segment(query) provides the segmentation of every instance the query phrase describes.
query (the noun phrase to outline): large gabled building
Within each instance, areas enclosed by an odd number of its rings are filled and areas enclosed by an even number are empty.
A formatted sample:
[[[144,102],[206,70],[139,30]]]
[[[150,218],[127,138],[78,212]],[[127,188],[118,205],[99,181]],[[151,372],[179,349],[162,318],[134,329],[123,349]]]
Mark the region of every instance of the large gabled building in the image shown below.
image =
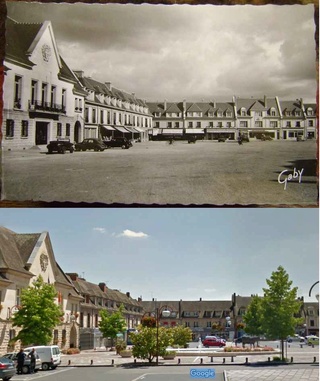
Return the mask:
[[[50,140],[67,139],[77,142],[81,141],[83,137],[84,98],[86,94],[77,78],[60,55],[55,39],[51,22],[47,21],[37,24],[20,23],[8,17],[6,23],[6,48],[4,64],[5,72],[4,86],[3,119],[2,131],[3,135],[2,145],[4,149],[26,149],[36,146],[45,146]]]
[[[56,303],[61,306],[63,314],[60,324],[56,326],[53,332],[53,343],[57,344],[62,348],[77,347],[79,343],[79,327],[77,314],[79,313],[80,307],[81,296],[68,277],[56,262],[49,234],[48,232],[37,233],[33,234],[19,234],[0,226],[0,297],[1,301],[0,318],[0,327],[2,334],[0,338],[0,352],[5,353],[12,349],[10,342],[18,333],[19,328],[12,326],[12,316],[21,304],[21,291],[31,285],[34,279],[41,275],[44,281],[53,285],[57,292]],[[19,347],[20,343],[18,341],[15,347]]]
[[[125,137],[130,140],[134,140],[138,139],[144,141],[148,139],[148,132],[152,125],[152,117],[145,101],[139,98],[134,94],[119,89],[115,87],[109,82],[102,83],[90,77],[86,77],[83,71],[75,71],[77,77],[88,94],[85,100],[85,116],[84,114],[85,125],[84,136],[88,138],[92,137],[105,139],[109,139],[115,137]]]

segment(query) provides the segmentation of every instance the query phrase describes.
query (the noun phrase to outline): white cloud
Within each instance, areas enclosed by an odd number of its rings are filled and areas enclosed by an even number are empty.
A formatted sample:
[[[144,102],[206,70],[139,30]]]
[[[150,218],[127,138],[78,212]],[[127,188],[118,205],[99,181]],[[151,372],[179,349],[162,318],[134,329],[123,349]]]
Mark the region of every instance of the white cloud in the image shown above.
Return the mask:
[[[102,234],[105,234],[106,233],[106,229],[104,228],[99,227],[96,227],[92,229],[94,230],[92,231],[96,231]]]
[[[141,232],[135,232],[127,229],[122,232],[122,233],[117,236],[119,237],[136,238],[146,238],[149,236],[145,233]]]

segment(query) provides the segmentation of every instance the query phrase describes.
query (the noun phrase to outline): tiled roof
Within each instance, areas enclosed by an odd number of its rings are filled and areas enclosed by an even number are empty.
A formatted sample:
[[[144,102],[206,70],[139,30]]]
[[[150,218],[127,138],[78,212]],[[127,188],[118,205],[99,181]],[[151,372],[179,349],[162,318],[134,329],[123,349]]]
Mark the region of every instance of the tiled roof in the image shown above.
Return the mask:
[[[28,50],[43,24],[34,24],[18,23],[12,19],[8,17],[6,20],[6,52],[5,54],[7,59],[13,59],[18,62],[25,65],[32,66],[34,65],[29,59],[27,55]]]
[[[34,275],[25,269],[25,263],[19,251],[19,247],[16,241],[16,233],[10,230],[0,226],[0,269],[5,270],[10,269],[18,271],[26,274],[31,277]],[[27,252],[29,249],[29,245],[27,244],[25,248]]]
[[[190,107],[187,107],[187,111],[190,112],[197,112],[202,111],[200,107],[199,107],[197,103],[193,103]]]
[[[301,105],[299,100],[294,100],[296,101],[280,101],[280,106],[282,111],[293,111],[297,109],[301,110]]]
[[[170,112],[179,113],[182,111],[179,107],[177,103],[172,103],[168,108],[167,106],[166,112]]]

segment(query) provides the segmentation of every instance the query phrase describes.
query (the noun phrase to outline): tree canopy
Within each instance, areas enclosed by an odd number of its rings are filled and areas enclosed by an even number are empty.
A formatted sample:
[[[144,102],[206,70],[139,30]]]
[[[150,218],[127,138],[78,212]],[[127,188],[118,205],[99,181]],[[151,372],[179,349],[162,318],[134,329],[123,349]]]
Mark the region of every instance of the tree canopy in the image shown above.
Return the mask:
[[[110,312],[106,310],[101,310],[100,313],[101,320],[99,323],[99,328],[103,335],[103,337],[108,338],[109,336],[112,340],[112,341],[116,338],[118,333],[123,333],[126,329],[126,322],[123,316],[123,306],[121,305],[117,311],[111,312]]]
[[[21,305],[17,311],[13,314],[13,326],[23,327],[14,339],[16,341],[20,339],[24,346],[30,344],[37,345],[46,345],[51,342],[54,328],[60,322],[60,318],[64,315],[61,308],[56,302],[55,299],[57,295],[56,289],[53,285],[45,283],[40,275],[38,278],[34,280],[31,286],[21,291]]]

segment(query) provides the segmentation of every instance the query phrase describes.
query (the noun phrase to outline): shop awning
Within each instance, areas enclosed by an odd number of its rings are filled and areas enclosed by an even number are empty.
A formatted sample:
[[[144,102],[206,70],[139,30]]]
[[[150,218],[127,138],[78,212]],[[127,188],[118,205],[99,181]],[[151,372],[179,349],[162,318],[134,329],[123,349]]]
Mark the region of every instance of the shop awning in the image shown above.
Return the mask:
[[[118,131],[124,133],[129,133],[129,132],[126,128],[118,126],[113,127]]]
[[[135,127],[135,129],[139,132],[144,132],[145,130],[144,129],[139,127]]]
[[[206,128],[206,132],[209,133],[234,133],[235,131],[234,129],[230,128],[226,129],[228,128]]]
[[[160,132],[164,135],[182,135],[183,133],[183,129],[168,128],[166,129],[162,129],[162,132]]]
[[[106,129],[106,130],[113,131],[116,129],[108,125],[102,125],[100,126]]]
[[[129,132],[134,133],[141,133],[135,129],[136,128],[130,127],[125,127]]]
[[[204,134],[204,130],[201,128],[187,128],[186,130],[186,134]]]

